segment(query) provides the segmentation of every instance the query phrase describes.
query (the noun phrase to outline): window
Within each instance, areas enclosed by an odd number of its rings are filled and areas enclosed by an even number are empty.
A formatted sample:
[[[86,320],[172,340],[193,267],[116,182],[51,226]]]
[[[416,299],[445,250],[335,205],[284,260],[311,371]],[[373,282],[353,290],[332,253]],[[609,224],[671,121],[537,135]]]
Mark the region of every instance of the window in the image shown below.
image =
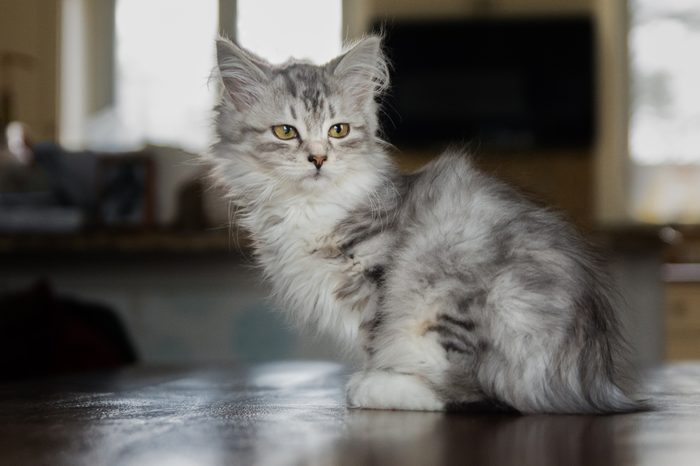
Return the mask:
[[[643,164],[684,163],[700,163],[700,80],[700,4],[695,0],[675,0],[669,1],[647,0],[632,0],[632,23],[630,35],[630,48],[632,75],[632,100],[630,149],[634,161]]]
[[[111,28],[90,27],[95,18],[91,17],[90,0],[64,0],[64,41],[61,142],[71,149],[87,148],[121,151],[138,149],[145,144],[172,146],[196,153],[206,150],[212,139],[211,120],[218,89],[209,77],[216,64],[214,40],[218,32],[220,5],[227,5],[221,12],[228,11],[236,4],[236,26],[239,43],[274,63],[282,62],[291,56],[306,58],[318,63],[326,62],[341,51],[342,0],[296,0],[292,3],[275,0],[196,0],[116,0],[113,15],[114,35],[114,75],[95,76],[91,63],[100,60],[110,62],[107,50],[89,45],[98,42],[111,42]],[[113,78],[114,97],[105,102],[93,102],[95,83],[110,90]]]
[[[296,0],[292,2],[281,2],[277,0],[237,0],[237,33],[240,44],[273,63],[280,63],[292,56],[299,58],[306,58],[317,64],[325,63],[340,53],[342,45],[341,29],[342,11],[342,0]]]
[[[115,22],[115,42],[116,54],[115,88],[116,102],[113,118],[109,125],[121,144],[138,145],[146,142],[180,147],[193,152],[203,151],[211,141],[210,127],[211,111],[215,98],[214,85],[208,85],[208,77],[215,64],[214,43],[218,21],[218,0],[213,0],[117,0]]]
[[[629,146],[631,158],[632,215],[637,220],[649,223],[700,223],[700,107],[700,5],[697,0],[630,0],[630,23],[629,42],[631,91]]]

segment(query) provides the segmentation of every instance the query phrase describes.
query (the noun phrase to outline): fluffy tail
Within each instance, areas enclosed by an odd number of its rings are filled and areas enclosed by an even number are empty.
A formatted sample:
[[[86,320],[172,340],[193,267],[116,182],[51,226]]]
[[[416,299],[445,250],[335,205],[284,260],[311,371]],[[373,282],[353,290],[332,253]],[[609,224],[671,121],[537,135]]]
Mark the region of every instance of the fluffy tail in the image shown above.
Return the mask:
[[[606,413],[622,413],[639,411],[649,409],[646,402],[635,400],[629,396],[618,386],[614,382],[602,378],[591,387],[581,387],[588,392],[584,394],[586,403],[583,407],[583,412]]]
[[[523,413],[595,414],[632,412],[649,409],[648,402],[635,400],[628,395],[621,382],[626,382],[625,386],[630,385],[629,378],[624,376],[620,369],[625,366],[620,363],[614,363],[609,348],[609,343],[603,334],[596,340],[590,341],[583,348],[568,343],[561,353],[533,355],[510,366],[510,370],[489,372],[481,371],[480,383],[489,395]]]
[[[619,356],[616,357],[611,349],[611,343],[607,335],[600,335],[585,344],[581,352],[576,352],[570,347],[571,354],[569,358],[562,357],[560,366],[550,381],[550,388],[549,393],[553,402],[553,407],[559,405],[559,412],[584,413],[623,413],[643,410],[649,408],[645,402],[635,400],[627,394],[625,387],[633,385],[630,379],[622,370],[628,366]]]

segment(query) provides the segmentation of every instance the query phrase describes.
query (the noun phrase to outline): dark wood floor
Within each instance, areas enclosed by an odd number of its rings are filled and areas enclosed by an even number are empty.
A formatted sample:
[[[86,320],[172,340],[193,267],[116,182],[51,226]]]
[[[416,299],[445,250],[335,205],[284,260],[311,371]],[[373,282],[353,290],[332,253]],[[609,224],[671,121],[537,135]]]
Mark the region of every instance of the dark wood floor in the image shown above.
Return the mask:
[[[636,464],[683,466],[700,464],[700,363],[665,367],[649,376],[645,390],[659,408],[651,412],[613,416],[532,416],[480,415],[345,410],[343,400],[344,374],[340,367],[329,363],[279,363],[244,369],[223,368],[169,369],[136,368],[113,373],[0,385],[0,465],[193,465],[244,464],[267,465],[393,465],[473,464],[478,465],[587,465]]]

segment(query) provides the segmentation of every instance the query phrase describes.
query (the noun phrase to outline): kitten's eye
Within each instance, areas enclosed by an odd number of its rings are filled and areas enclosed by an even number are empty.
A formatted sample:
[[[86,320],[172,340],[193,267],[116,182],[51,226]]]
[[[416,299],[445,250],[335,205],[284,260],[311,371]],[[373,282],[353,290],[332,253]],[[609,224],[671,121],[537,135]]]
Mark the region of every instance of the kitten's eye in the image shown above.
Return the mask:
[[[272,127],[273,134],[278,138],[282,140],[289,140],[294,138],[298,135],[297,131],[293,126],[287,125],[277,125]]]
[[[343,138],[349,134],[350,128],[349,124],[345,123],[339,123],[331,126],[328,133],[330,137],[337,138]]]

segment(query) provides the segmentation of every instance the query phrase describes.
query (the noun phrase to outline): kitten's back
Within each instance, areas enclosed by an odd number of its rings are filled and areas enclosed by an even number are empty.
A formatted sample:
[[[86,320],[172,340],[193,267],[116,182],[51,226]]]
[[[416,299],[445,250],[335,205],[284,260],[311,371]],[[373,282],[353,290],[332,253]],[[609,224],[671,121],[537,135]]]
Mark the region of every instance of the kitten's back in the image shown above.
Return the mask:
[[[423,302],[424,307],[441,310],[435,315],[438,338],[451,359],[450,377],[443,389],[454,402],[472,402],[458,398],[465,388],[465,371],[472,369],[476,376],[472,383],[490,399],[498,400],[525,412],[591,412],[626,411],[638,407],[616,385],[622,377],[618,372],[623,345],[614,311],[615,297],[610,286],[610,279],[598,256],[560,215],[529,200],[505,184],[479,171],[464,154],[452,150],[409,177],[402,207],[399,249],[396,253],[395,276],[389,278],[389,288],[405,306],[410,302]]]

